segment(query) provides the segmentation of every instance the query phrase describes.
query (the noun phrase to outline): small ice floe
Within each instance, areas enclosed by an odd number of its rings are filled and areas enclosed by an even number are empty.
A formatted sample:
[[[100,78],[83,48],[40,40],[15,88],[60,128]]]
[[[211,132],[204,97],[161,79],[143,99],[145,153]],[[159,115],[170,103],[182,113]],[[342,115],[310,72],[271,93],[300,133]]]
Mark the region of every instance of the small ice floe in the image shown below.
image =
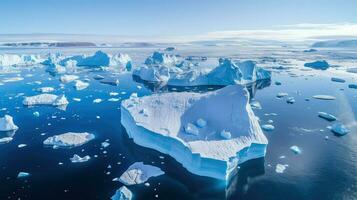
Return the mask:
[[[79,102],[82,100],[79,98],[73,98],[74,101]]]
[[[127,188],[127,187],[124,186],[120,187],[117,191],[116,189],[116,193],[111,197],[111,200],[131,200],[133,196],[132,192]]]
[[[336,98],[334,96],[328,95],[314,95],[313,98],[321,100],[335,100]]]
[[[24,178],[30,176],[30,173],[26,172],[19,172],[17,176],[17,178]]]
[[[265,124],[261,126],[262,129],[266,131],[272,131],[276,128],[271,124]]]
[[[40,115],[41,114],[37,111],[33,112],[33,114],[35,117],[39,117]]]
[[[111,143],[104,141],[106,142],[102,142],[101,145],[104,149],[105,148],[109,146],[110,144]]]
[[[104,76],[99,75],[95,75],[93,78],[96,80],[101,80],[105,78]]]
[[[116,102],[120,100],[120,98],[109,98],[108,101],[112,102]]]
[[[98,99],[94,99],[93,102],[94,103],[98,103],[102,102],[102,99],[96,98]]]
[[[120,94],[116,92],[115,92],[110,92],[109,95],[112,96],[116,96]]]
[[[60,81],[64,83],[68,83],[73,81],[77,79],[79,79],[79,77],[75,75],[64,75],[60,77]]]
[[[331,131],[335,134],[339,136],[342,136],[347,134],[351,131],[341,123],[335,123],[337,124],[333,124],[331,127]]]
[[[142,163],[144,162],[137,162],[133,164],[120,176],[119,181],[124,184],[127,185],[131,185],[140,184],[146,182],[149,178],[159,176],[165,174],[160,168],[150,165],[146,165]]]
[[[336,82],[343,83],[347,81],[341,78],[333,77],[332,76],[331,81]]]
[[[0,144],[5,144],[10,142],[14,139],[11,137],[2,137],[4,138],[0,138]]]
[[[280,86],[278,85],[282,85],[282,83],[278,81],[275,81],[275,85]]]
[[[18,148],[22,148],[28,146],[25,144],[20,144],[19,143]]]
[[[322,61],[318,61],[307,63],[305,63],[304,66],[307,67],[315,69],[324,70],[328,69],[330,66],[328,62],[324,60],[320,60]]]
[[[41,94],[37,95],[28,97],[25,97],[23,101],[23,104],[27,106],[42,105],[62,106],[68,104],[68,102],[65,96],[63,95],[59,96],[52,94]]]
[[[207,123],[204,119],[200,118],[198,120],[197,118],[196,125],[200,128],[202,128],[206,126],[207,124]]]
[[[279,92],[276,96],[277,98],[281,98],[289,95],[288,94],[288,93],[283,92]]]
[[[75,82],[74,86],[76,90],[82,90],[88,87],[89,85],[89,83],[81,81],[82,80],[75,80]]]
[[[198,135],[199,135],[199,131],[197,127],[193,124],[191,123],[187,123],[185,127],[184,128],[184,129],[187,134]]]
[[[223,130],[220,132],[220,136],[225,139],[231,139],[231,133],[229,131]]]
[[[328,121],[334,121],[338,119],[334,116],[325,112],[318,112],[318,115],[319,117],[324,119]]]
[[[314,49],[307,49],[309,50],[305,50],[302,52],[307,53],[316,52],[318,50]]]
[[[40,87],[42,88],[38,88],[37,91],[43,93],[47,93],[55,91],[54,90],[54,88],[52,87]]]
[[[9,77],[11,78],[6,78],[2,79],[3,84],[4,83],[13,82],[21,81],[25,79],[21,77]]]
[[[276,173],[284,173],[285,169],[289,166],[286,164],[277,164],[275,169]]]
[[[267,123],[272,124],[274,121],[270,119],[270,120],[267,121]]]
[[[255,101],[251,101],[253,102],[250,102],[251,107],[254,109],[262,109],[262,107],[260,103],[261,102]]]
[[[5,117],[0,118],[0,131],[11,131],[19,129],[17,128],[19,127],[14,124],[12,116],[8,115],[3,116]]]
[[[286,101],[288,104],[292,104],[295,103],[295,98],[293,97],[288,97]]]
[[[301,154],[301,149],[297,146],[293,145],[295,146],[291,146],[290,149],[291,150],[296,154]]]
[[[59,148],[57,147],[66,148],[70,148],[80,146],[94,139],[95,138],[94,134],[92,134],[85,132],[81,133],[69,132],[67,133],[66,133],[49,137],[43,142],[44,145],[48,145],[53,147],[54,148]]]
[[[74,154],[72,158],[70,158],[71,162],[73,163],[88,162],[86,161],[90,160],[90,156],[88,155],[87,155],[83,157],[78,156],[80,155]]]
[[[107,78],[100,80],[101,83],[115,86],[118,86],[120,83],[119,79],[115,78]]]
[[[348,87],[352,89],[357,89],[357,84],[349,84]]]

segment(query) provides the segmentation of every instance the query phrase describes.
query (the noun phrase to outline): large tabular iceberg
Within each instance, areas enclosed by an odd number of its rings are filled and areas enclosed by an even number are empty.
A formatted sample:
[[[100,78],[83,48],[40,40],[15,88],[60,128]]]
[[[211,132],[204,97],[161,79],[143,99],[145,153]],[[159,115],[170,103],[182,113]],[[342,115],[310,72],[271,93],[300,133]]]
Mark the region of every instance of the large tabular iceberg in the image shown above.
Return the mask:
[[[125,127],[130,138],[133,138],[134,142],[145,147],[152,148],[164,153],[168,154],[174,158],[192,173],[224,180],[228,180],[235,170],[237,165],[248,160],[265,156],[266,148],[268,141],[263,133],[255,116],[249,104],[249,94],[243,86],[239,85],[231,85],[215,91],[201,94],[188,92],[157,94],[140,98],[136,97],[132,97],[122,102],[121,117],[121,123]]]
[[[256,63],[252,61],[236,62],[230,59],[225,59],[223,58],[219,59],[219,65],[210,71],[200,69],[197,65],[186,60],[180,61],[176,56],[172,56],[162,53],[155,52],[154,54],[145,61],[145,65],[133,71],[133,75],[137,76],[144,81],[157,82],[165,83],[165,84],[173,86],[187,86],[210,85],[223,85],[242,84],[246,84],[261,80],[270,79],[272,74],[268,71],[256,66]]]
[[[45,105],[60,106],[66,105],[69,103],[65,96],[63,95],[59,96],[52,94],[41,94],[37,95],[28,97],[25,97],[23,101],[23,104],[27,106],[41,105]]]

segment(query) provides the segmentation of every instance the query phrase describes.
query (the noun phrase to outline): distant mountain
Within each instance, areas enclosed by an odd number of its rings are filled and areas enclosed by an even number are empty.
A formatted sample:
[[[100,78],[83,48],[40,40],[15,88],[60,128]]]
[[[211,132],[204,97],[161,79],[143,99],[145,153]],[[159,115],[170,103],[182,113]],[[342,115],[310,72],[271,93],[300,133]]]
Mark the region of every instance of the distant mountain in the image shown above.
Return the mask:
[[[353,40],[332,40],[317,42],[313,44],[312,43],[312,47],[318,48],[321,47],[336,47],[343,48],[352,47],[356,47],[357,49],[357,39]]]
[[[10,47],[96,47],[97,45],[93,43],[89,42],[18,42],[20,43],[14,42],[16,43],[5,43],[1,44],[1,46]]]

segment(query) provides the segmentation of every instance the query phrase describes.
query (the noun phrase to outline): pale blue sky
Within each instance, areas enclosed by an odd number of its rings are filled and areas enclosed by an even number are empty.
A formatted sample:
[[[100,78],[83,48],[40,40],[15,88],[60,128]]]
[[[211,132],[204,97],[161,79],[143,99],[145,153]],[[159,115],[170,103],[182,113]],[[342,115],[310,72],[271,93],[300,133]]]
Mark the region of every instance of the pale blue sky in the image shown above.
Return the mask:
[[[305,23],[342,23],[346,22],[357,23],[357,0],[351,0],[124,0],[0,0],[0,34],[12,34],[17,33],[21,34],[34,33],[59,33],[119,35],[171,35],[198,34],[215,31],[271,28],[272,26]]]

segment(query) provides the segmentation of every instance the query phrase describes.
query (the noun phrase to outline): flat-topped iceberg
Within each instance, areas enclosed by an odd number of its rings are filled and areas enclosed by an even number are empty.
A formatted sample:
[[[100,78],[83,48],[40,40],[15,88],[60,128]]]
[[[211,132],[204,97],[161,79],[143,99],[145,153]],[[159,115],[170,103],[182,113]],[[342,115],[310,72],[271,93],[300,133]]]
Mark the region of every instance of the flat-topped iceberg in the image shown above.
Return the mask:
[[[23,101],[23,104],[27,106],[42,105],[62,106],[68,104],[68,102],[65,96],[63,95],[59,96],[52,94],[41,94],[37,95],[28,97],[25,97]]]
[[[69,60],[70,61],[75,61],[75,65],[77,66],[96,67],[108,67],[110,66],[122,68],[125,70],[131,70],[132,65],[131,62],[131,58],[126,54],[120,54],[110,55],[101,51],[98,51],[93,54],[89,56],[85,55],[77,55],[69,57],[63,59],[58,62],[60,65],[64,66],[68,65]]]
[[[330,66],[328,62],[324,60],[320,60],[318,61],[307,63],[305,63],[304,66],[307,67],[315,69],[325,70],[329,68]]]
[[[215,91],[204,93],[195,93],[187,92],[156,94],[149,96],[139,98],[134,96],[122,102],[121,109],[121,122],[130,138],[133,138],[134,142],[142,146],[154,149],[173,157],[192,173],[224,180],[228,180],[235,170],[237,165],[248,160],[265,156],[266,148],[268,141],[261,129],[256,117],[253,112],[249,104],[249,93],[242,85],[231,85]],[[186,127],[191,127],[192,132]],[[201,123],[203,119],[206,123]]]
[[[137,162],[133,164],[120,176],[119,181],[126,185],[131,185],[140,184],[146,182],[149,178],[159,176],[164,174],[164,173],[160,168],[150,165],[146,165],[142,163],[144,162]]]
[[[0,131],[11,131],[19,129],[17,128],[19,127],[14,124],[12,116],[8,115],[3,116],[5,117],[0,118]]]
[[[158,82],[173,86],[188,86],[211,85],[219,85],[246,84],[261,80],[270,79],[272,74],[268,71],[256,66],[256,63],[250,60],[241,62],[237,62],[230,59],[219,59],[219,65],[211,70],[205,70],[186,60],[179,62],[177,57],[155,52],[154,54],[145,61],[145,65],[133,71],[133,75],[137,76],[144,81]]]
[[[87,155],[83,157],[78,156],[80,155],[74,154],[72,158],[70,158],[70,161],[73,163],[78,163],[85,162],[89,161],[91,157],[88,155]]]
[[[80,146],[94,139],[95,137],[94,135],[86,132],[81,133],[69,132],[67,133],[66,133],[49,137],[42,143],[45,145],[52,146],[55,148],[59,147],[66,148],[70,148]]]

